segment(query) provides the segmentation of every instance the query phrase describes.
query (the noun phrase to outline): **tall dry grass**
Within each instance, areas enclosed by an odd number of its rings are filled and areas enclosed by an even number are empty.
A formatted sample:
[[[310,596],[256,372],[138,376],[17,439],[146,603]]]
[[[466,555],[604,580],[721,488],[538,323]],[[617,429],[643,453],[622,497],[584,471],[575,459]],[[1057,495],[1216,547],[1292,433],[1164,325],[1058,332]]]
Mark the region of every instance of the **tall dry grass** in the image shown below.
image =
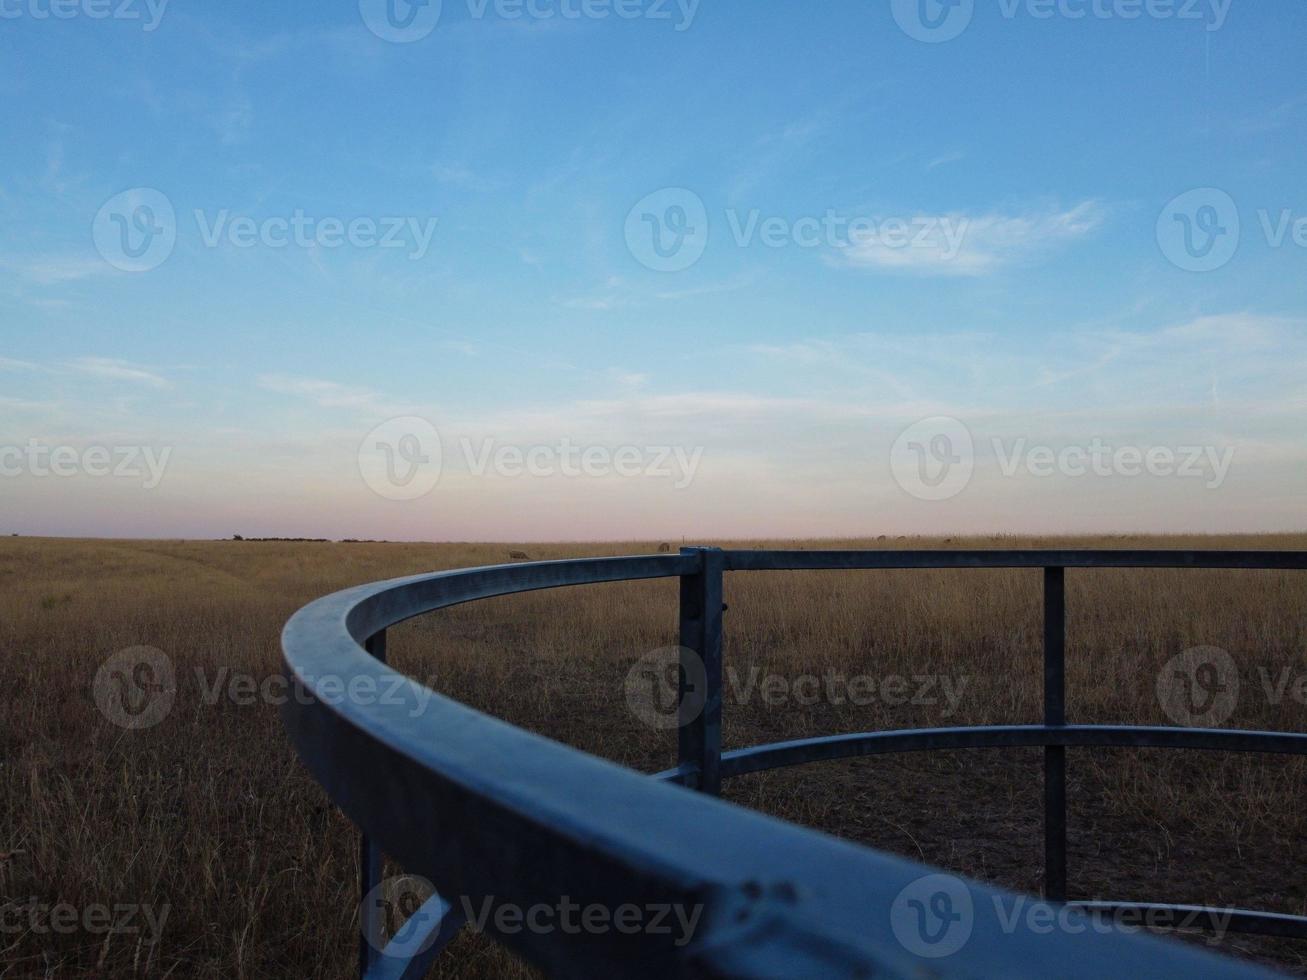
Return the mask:
[[[353,973],[357,923],[355,833],[301,768],[282,735],[275,705],[205,699],[206,689],[234,672],[264,679],[279,673],[278,631],[295,608],[338,587],[392,576],[507,560],[507,546],[84,541],[14,538],[0,540],[0,635],[6,694],[0,698],[0,903],[144,904],[169,910],[159,942],[123,932],[0,933],[0,976],[347,976]],[[929,725],[1037,721],[1041,700],[1039,572],[994,570],[736,574],[727,580],[726,662],[743,686],[754,672],[788,678],[827,674],[948,678],[960,698],[948,702],[769,704],[755,688],[744,701],[728,675],[724,736],[728,747],[823,733]],[[1226,903],[1305,914],[1304,762],[1280,758],[1157,751],[1077,750],[1069,753],[1071,885],[1077,896]],[[625,706],[622,681],[637,657],[677,641],[675,583],[649,582],[535,593],[454,608],[392,631],[392,661],[476,708],[645,771],[672,763],[674,735],[644,728]],[[1307,577],[1303,573],[1087,570],[1068,572],[1068,702],[1071,721],[1169,724],[1154,690],[1161,665],[1188,647],[1211,644],[1229,650],[1240,666],[1242,696],[1228,726],[1307,731],[1307,707],[1290,696],[1274,704],[1261,678],[1307,674]],[[728,783],[728,798],[822,829],[1017,889],[1038,891],[1042,869],[1039,753],[954,752],[876,758],[769,773]],[[91,688],[97,667],[114,652],[142,644],[163,650],[177,667],[178,698],[163,722],[140,732],[115,727],[96,708]],[[958,540],[952,547],[1158,547],[1305,548],[1304,536],[1208,539]],[[508,954],[475,937],[461,937],[440,962],[441,976],[529,975]],[[1307,970],[1302,944],[1229,937],[1222,948]],[[658,542],[527,547],[536,558],[654,551]],[[806,547],[936,547],[941,541],[805,542]]]

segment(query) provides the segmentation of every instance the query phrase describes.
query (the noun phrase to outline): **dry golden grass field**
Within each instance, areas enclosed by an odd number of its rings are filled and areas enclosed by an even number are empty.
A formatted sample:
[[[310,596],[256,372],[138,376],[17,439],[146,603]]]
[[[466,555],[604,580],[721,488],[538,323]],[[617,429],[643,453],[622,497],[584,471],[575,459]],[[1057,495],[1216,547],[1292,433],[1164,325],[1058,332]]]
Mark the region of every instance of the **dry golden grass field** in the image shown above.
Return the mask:
[[[235,675],[263,680],[280,674],[279,631],[305,602],[347,585],[430,570],[507,561],[506,545],[448,545],[64,540],[0,538],[0,643],[5,665],[0,707],[0,900],[9,914],[0,941],[0,976],[346,977],[354,974],[358,923],[356,832],[301,767],[284,737],[276,705],[212,692]],[[734,574],[727,577],[725,746],[817,734],[919,726],[1040,720],[1041,587],[1037,570]],[[1167,900],[1307,913],[1307,764],[1297,759],[1151,750],[1069,750],[1070,886],[1075,897]],[[649,772],[672,763],[676,735],[642,726],[626,705],[622,681],[639,656],[676,642],[676,583],[672,580],[537,593],[458,607],[391,631],[391,659],[399,668],[476,707],[588,751]],[[1300,679],[1307,671],[1307,574],[1283,572],[1071,570],[1068,577],[1068,720],[1168,724],[1155,687],[1163,664],[1192,646],[1220,646],[1238,663],[1241,693],[1226,726],[1307,731]],[[1042,875],[1041,756],[1034,751],[904,755],[796,768],[727,783],[727,798],[803,824],[1019,890],[1038,892]],[[177,699],[155,726],[131,731],[110,723],[92,696],[97,668],[114,653],[137,645],[161,649],[176,667]],[[788,678],[829,673],[946,678],[955,697],[876,697],[868,703],[770,703],[748,682],[755,669]],[[1307,535],[1245,538],[959,539],[949,547],[1116,547],[1304,549]],[[530,976],[530,972],[480,936],[464,935],[443,955],[437,976]],[[1227,936],[1218,948],[1307,973],[1307,944]],[[535,558],[652,552],[659,542],[524,547]],[[894,540],[748,544],[752,546],[929,548],[943,541]],[[86,908],[141,908],[136,932],[86,921]],[[43,912],[64,903],[80,920],[58,929]]]

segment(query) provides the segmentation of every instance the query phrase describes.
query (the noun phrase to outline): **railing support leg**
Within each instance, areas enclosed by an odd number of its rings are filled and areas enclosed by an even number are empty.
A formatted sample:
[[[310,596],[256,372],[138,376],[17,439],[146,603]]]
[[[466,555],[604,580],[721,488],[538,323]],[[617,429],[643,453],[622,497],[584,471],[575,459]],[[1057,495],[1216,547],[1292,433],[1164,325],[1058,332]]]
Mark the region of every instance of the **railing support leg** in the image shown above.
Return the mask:
[[[365,977],[379,953],[373,946],[372,938],[381,935],[381,931],[373,927],[373,919],[381,911],[378,903],[366,901],[367,896],[380,884],[382,873],[382,856],[380,850],[364,833],[360,833],[360,916],[359,955],[359,977]],[[383,663],[386,659],[386,633],[384,629],[370,638],[365,645],[366,651]]]
[[[1065,704],[1065,569],[1060,567],[1049,567],[1044,569],[1044,724],[1049,727],[1066,725]],[[1067,832],[1064,746],[1045,746],[1044,763],[1045,846],[1045,899],[1063,903],[1067,897]]]
[[[725,557],[719,549],[687,549],[681,553],[698,556],[698,572],[680,578],[680,645],[682,649],[679,690],[678,764],[696,767],[698,774],[694,784],[699,791],[720,796],[723,574]],[[691,690],[700,678],[705,687],[702,692]]]

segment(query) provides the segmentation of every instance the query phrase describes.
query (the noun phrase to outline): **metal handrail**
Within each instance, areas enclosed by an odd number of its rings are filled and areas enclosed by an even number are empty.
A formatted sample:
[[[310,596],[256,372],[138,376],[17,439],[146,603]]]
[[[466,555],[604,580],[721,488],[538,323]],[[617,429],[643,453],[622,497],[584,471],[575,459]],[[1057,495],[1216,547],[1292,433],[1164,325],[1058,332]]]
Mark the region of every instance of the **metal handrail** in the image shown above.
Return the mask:
[[[681,554],[514,564],[436,573],[356,587],[318,600],[296,613],[282,633],[286,670],[298,693],[283,708],[286,726],[305,765],[364,834],[361,862],[364,894],[380,881],[380,850],[465,903],[432,899],[432,944],[413,959],[387,956],[361,943],[360,968],[365,976],[418,976],[472,908],[486,899],[524,909],[566,898],[581,905],[697,908],[704,914],[692,939],[681,945],[665,934],[509,929],[492,917],[482,927],[551,973],[568,976],[608,971],[631,976],[918,976],[925,964],[935,976],[1265,975],[1261,968],[1149,937],[1102,934],[1090,916],[1121,908],[1194,911],[1188,906],[1066,902],[1064,914],[1077,928],[1050,933],[1000,914],[1018,895],[965,881],[969,937],[960,951],[939,958],[903,942],[891,910],[934,869],[766,817],[715,799],[722,778],[798,763],[881,752],[971,747],[1045,747],[1046,898],[1061,904],[1065,891],[1065,746],[1075,745],[1147,746],[1306,754],[1307,736],[1290,733],[1064,724],[1065,567],[1307,569],[1307,552],[1126,551],[773,552],[684,549]],[[1045,724],[864,733],[721,751],[721,604],[723,572],[743,570],[1043,567],[1045,587]],[[694,657],[707,686],[701,708],[680,719],[677,767],[653,779],[519,729],[421,687],[385,664],[385,629],[415,616],[476,599],[563,586],[671,577],[680,579],[682,657]],[[1227,929],[1307,937],[1307,918],[1241,910],[1198,910],[1229,915]],[[341,697],[343,681],[391,695],[387,698]]]

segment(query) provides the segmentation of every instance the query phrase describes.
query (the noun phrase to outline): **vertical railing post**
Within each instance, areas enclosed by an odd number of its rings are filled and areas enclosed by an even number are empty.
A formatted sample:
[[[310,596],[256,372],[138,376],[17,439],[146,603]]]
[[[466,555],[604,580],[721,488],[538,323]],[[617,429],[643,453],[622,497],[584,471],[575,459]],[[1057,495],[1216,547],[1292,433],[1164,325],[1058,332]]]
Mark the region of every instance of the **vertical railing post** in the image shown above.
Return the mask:
[[[380,903],[367,901],[368,895],[381,883],[382,867],[382,856],[380,850],[364,833],[360,833],[360,925],[359,948],[359,977],[365,977],[379,952],[374,945],[374,940],[383,934],[374,924],[375,917],[381,912]],[[366,651],[382,663],[386,662],[386,631],[382,630],[368,639],[365,644]]]
[[[1044,726],[1060,727],[1066,725],[1065,698],[1065,570],[1061,567],[1046,567],[1044,571]],[[1044,763],[1045,848],[1045,899],[1062,903],[1067,897],[1065,746],[1045,746]]]
[[[680,577],[680,638],[681,656],[679,687],[678,765],[693,767],[697,772],[694,784],[698,790],[715,796],[720,794],[721,721],[722,701],[722,627],[724,555],[720,549],[683,548],[681,553],[698,557],[698,571]],[[701,683],[704,689],[694,690]]]

